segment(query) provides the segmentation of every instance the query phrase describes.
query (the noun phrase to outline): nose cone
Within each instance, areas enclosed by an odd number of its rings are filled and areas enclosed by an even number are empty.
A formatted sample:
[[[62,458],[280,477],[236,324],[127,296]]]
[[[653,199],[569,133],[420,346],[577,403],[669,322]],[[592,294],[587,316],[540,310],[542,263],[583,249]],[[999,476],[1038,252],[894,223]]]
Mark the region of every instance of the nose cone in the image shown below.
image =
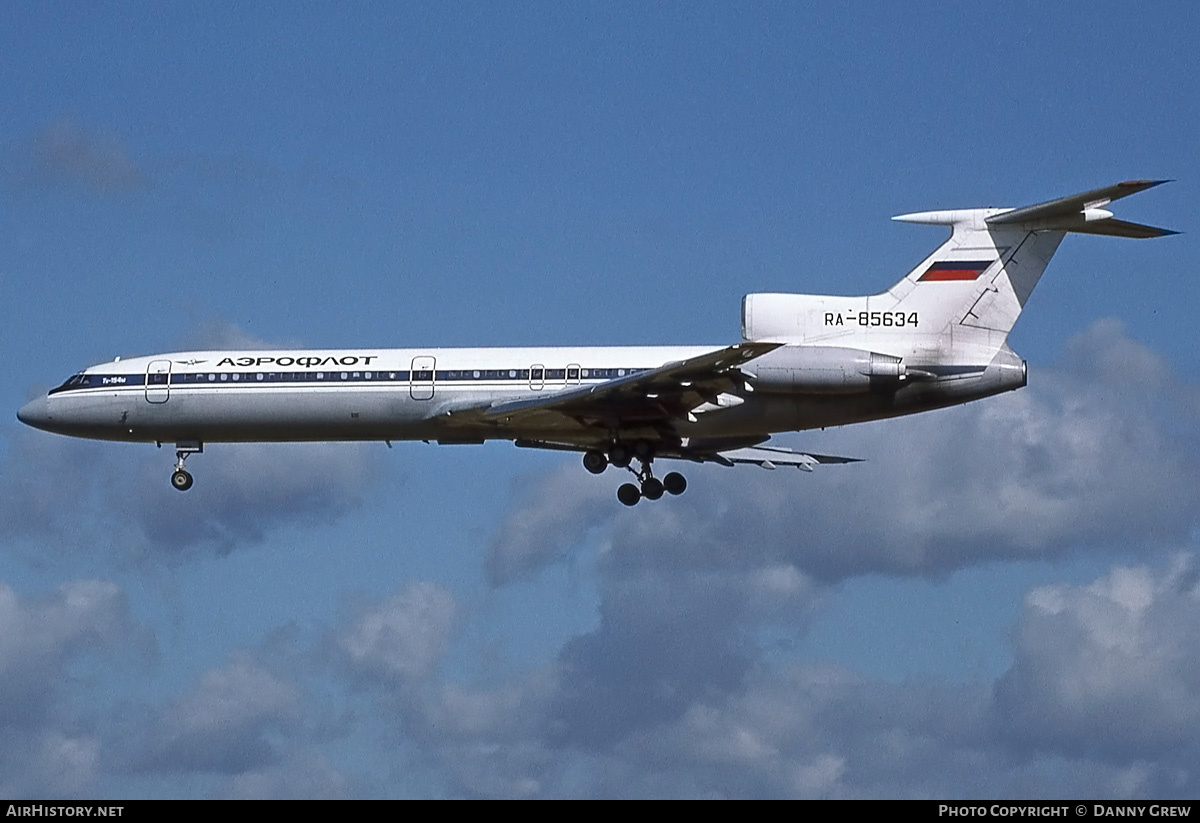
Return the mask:
[[[27,403],[18,411],[17,416],[20,422],[39,429],[48,430],[51,424],[51,417],[49,411],[48,396],[42,396]]]

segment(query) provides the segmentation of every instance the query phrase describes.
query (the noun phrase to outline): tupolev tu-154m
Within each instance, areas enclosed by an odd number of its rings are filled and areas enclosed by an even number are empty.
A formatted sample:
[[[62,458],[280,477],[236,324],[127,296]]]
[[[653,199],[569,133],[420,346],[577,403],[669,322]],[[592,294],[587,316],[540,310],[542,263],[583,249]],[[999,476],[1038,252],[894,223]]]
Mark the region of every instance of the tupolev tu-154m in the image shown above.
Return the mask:
[[[582,452],[584,468],[598,475],[610,466],[630,470],[638,482],[621,484],[616,496],[627,505],[685,491],[686,479],[676,471],[657,478],[651,468],[657,459],[811,469],[818,464],[857,462],[852,458],[805,453],[766,444],[772,434],[888,418],[964,403],[1026,386],[1027,364],[1007,345],[1007,337],[1051,257],[1068,232],[1151,239],[1176,232],[1116,219],[1106,207],[1113,201],[1167,181],[1131,181],[1022,208],[981,208],[910,213],[893,220],[950,227],[950,237],[891,288],[873,296],[850,297],[760,293],[742,300],[742,341],[725,346],[225,351],[196,351],[120,359],[87,368],[20,409],[17,417],[29,426],[74,437],[174,444],[177,457],[171,484],[183,492],[194,484],[184,460],[212,442],[419,440],[460,444],[509,439],[519,446]]]

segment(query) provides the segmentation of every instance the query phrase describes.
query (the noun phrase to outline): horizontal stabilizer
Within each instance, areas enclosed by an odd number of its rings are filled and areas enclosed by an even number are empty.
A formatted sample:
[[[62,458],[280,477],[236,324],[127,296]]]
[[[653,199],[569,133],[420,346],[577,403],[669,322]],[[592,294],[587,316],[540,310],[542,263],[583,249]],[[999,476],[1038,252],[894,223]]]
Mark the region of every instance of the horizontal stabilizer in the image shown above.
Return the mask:
[[[1135,180],[1122,183],[1026,207],[1008,210],[987,217],[985,222],[991,226],[1019,226],[1035,230],[1061,231],[1142,239],[1165,236],[1179,233],[1174,231],[1115,219],[1105,207],[1113,201],[1171,181],[1165,180]]]

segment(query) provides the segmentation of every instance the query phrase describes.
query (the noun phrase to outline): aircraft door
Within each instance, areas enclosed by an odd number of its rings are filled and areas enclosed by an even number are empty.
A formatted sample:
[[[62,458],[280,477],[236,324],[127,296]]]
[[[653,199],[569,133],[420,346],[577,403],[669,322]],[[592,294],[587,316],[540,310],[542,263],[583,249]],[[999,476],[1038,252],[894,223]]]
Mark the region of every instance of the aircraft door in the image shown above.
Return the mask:
[[[543,364],[533,364],[530,369],[530,381],[529,385],[531,390],[538,391],[542,390],[545,386],[546,372],[545,368]]]
[[[410,396],[416,400],[427,400],[433,398],[435,387],[435,358],[431,356],[419,356],[412,359],[410,378]]]
[[[171,360],[155,360],[148,365],[146,373],[145,388],[145,396],[147,401],[151,403],[166,403],[169,397],[169,392],[171,368]]]

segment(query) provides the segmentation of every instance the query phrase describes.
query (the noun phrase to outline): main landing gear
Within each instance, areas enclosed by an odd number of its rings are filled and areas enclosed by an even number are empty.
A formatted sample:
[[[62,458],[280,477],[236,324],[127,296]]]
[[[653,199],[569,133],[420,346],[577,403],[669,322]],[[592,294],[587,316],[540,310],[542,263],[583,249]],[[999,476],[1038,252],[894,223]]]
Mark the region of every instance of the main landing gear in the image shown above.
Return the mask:
[[[618,488],[617,495],[619,501],[626,506],[636,505],[642,498],[658,500],[666,493],[679,496],[686,490],[687,482],[683,475],[677,472],[670,472],[660,480],[652,475],[653,446],[649,441],[639,440],[632,444],[618,443],[613,445],[606,454],[598,450],[588,450],[583,457],[584,467],[593,474],[601,474],[610,464],[619,468],[626,468],[637,477],[638,483],[625,483]],[[640,465],[640,469],[635,469],[630,465],[635,459]]]
[[[203,452],[202,442],[194,441],[189,442],[180,442],[176,444],[176,452],[177,458],[174,471],[171,477],[172,486],[179,491],[186,491],[190,489],[194,482],[192,475],[185,468],[185,459],[192,454]]]

